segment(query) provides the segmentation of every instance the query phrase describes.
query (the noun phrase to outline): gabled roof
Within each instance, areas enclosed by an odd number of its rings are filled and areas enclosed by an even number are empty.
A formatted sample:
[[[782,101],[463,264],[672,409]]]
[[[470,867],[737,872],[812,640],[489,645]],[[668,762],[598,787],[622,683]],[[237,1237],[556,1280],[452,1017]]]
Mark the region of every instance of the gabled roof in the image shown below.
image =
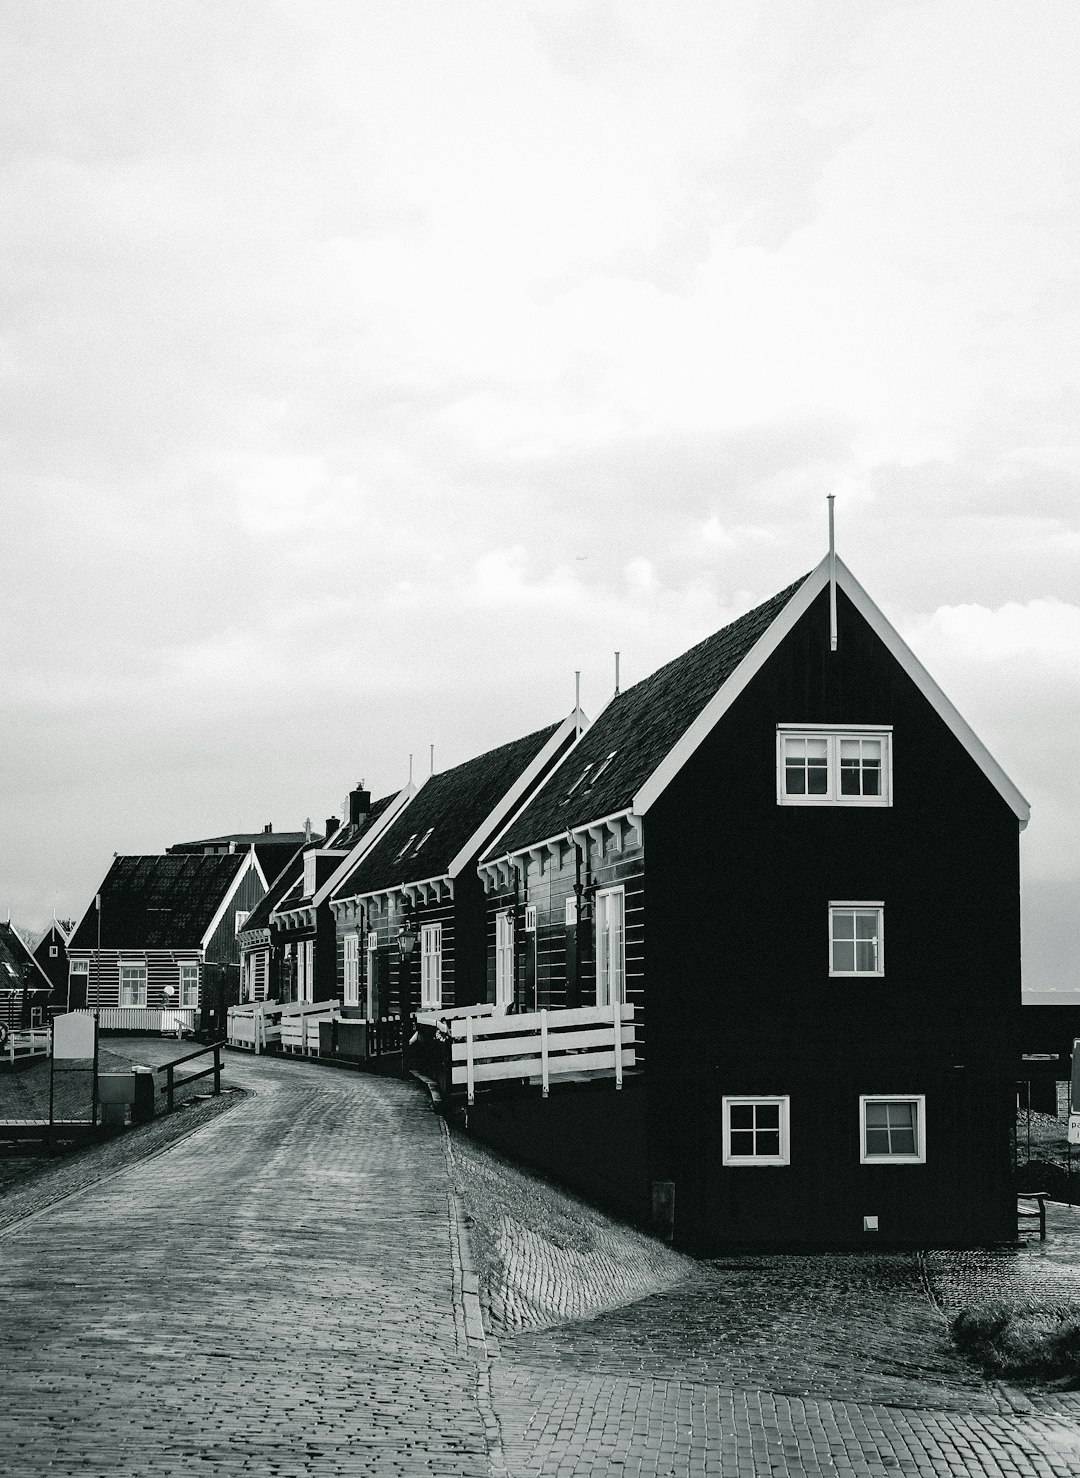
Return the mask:
[[[8,922],[0,922],[0,989],[23,989],[51,991],[52,984],[15,928]],[[32,967],[25,971],[26,966]]]
[[[219,836],[174,844],[166,848],[166,855],[195,855],[231,852],[245,853],[253,846],[264,882],[269,885],[289,862],[297,849],[311,842],[319,842],[322,837],[302,831],[278,833],[265,829],[260,832],[225,834]]]
[[[560,742],[568,742],[581,716],[575,715],[559,724],[554,724],[430,777],[355,869],[349,871],[333,890],[333,898],[345,898],[430,879],[451,876],[482,846],[486,837],[520,796],[517,786],[536,778],[545,759],[552,758]],[[487,824],[487,834],[477,835]]]
[[[342,862],[364,837],[376,830],[379,822],[399,793],[394,792],[373,803],[369,812],[356,824],[346,823],[324,843],[319,844],[313,849],[325,852],[341,853]],[[278,896],[274,911],[285,911],[311,901],[311,896],[304,893],[303,863],[294,869],[290,866],[290,883]]]
[[[626,813],[643,816],[826,587],[834,569],[836,583],[1012,809],[1022,828],[1031,814],[1027,801],[841,560],[827,557],[809,574],[614,698],[533,799],[484,853],[485,859],[500,858],[606,818]]]
[[[249,849],[234,853],[211,855],[189,854],[116,858],[101,886],[100,939],[98,929],[98,912],[93,903],[81,920],[68,946],[70,951],[96,949],[157,949],[199,948],[239,878],[252,861]]]
[[[630,809],[636,792],[751,649],[803,583],[802,579],[613,698],[531,801],[485,854],[503,856],[520,847],[565,834],[567,830]]]
[[[243,935],[257,930],[269,928],[272,913],[282,898],[302,876],[303,866],[303,856],[305,848],[301,847],[296,850],[291,858],[271,884],[269,889],[250,912],[239,933]],[[311,847],[317,847],[318,843],[312,842]]]

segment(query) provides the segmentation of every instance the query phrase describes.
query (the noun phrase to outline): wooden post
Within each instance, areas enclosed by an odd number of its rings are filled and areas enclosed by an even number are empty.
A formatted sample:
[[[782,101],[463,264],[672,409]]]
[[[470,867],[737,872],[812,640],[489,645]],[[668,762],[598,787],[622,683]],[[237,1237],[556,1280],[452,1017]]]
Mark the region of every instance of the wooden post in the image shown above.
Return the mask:
[[[214,1048],[214,1094],[219,1095],[221,1091],[221,1073],[220,1044],[215,1043]]]
[[[473,1048],[473,1019],[470,1015],[466,1018],[467,1074],[467,1100],[470,1107],[474,1102],[475,1094]]]
[[[549,1095],[548,1027],[548,1013],[546,1009],[541,1009],[540,1016],[541,1055],[542,1081],[542,1096],[546,1099]]]
[[[623,1082],[622,1049],[621,1035],[622,1027],[621,1003],[617,998],[613,1003],[614,1031],[614,1054],[616,1089],[621,1090]]]
[[[174,1106],[174,1067],[170,1064],[167,1068],[167,1086],[166,1090],[167,1098],[167,1109],[171,1112]]]

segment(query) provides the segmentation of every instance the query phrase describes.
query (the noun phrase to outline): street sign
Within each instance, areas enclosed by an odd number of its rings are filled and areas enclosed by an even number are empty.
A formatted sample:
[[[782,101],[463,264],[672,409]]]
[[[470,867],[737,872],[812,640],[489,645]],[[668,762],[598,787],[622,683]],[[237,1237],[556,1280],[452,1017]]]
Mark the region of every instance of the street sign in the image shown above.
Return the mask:
[[[1068,1137],[1068,1143],[1071,1145],[1080,1145],[1080,1113],[1074,1113],[1069,1116]]]
[[[95,1043],[96,1021],[93,1015],[74,1012],[57,1015],[53,1021],[53,1059],[90,1060],[95,1057]]]

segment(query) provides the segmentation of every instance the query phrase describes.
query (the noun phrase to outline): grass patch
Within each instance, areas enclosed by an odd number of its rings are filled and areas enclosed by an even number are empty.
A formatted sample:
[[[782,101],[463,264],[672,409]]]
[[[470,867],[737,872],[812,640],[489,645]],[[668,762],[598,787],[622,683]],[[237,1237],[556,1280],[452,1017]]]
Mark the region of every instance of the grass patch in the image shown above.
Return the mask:
[[[1062,1389],[1080,1389],[1080,1298],[1015,1300],[993,1299],[964,1310],[951,1322],[953,1337],[961,1350],[980,1364],[989,1376],[1052,1384]]]

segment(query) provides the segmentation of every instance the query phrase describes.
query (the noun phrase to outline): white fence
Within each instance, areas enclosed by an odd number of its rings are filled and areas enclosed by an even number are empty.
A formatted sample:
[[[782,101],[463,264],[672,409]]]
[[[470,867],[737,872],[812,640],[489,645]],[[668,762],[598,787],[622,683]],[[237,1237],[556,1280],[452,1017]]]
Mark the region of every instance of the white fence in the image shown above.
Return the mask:
[[[16,1060],[42,1055],[47,1057],[49,1050],[49,1028],[11,1029],[0,1052],[0,1059],[6,1059],[12,1067]]]
[[[273,1044],[279,1044],[283,1050],[306,1053],[319,1051],[318,1021],[331,1019],[340,1002],[324,1001],[313,1003],[283,1003],[264,1001],[230,1007],[227,1016],[227,1040],[229,1045],[260,1053]]]
[[[452,1084],[466,1087],[470,1105],[475,1101],[476,1084],[518,1079],[540,1084],[546,1098],[552,1078],[614,1076],[617,1088],[621,1088],[625,1069],[635,1066],[634,1006],[617,1002],[611,1006],[554,1010],[512,1015],[474,1012],[439,1015],[430,1012],[451,1042]]]
[[[80,1008],[79,1014],[97,1014],[99,1029],[115,1031],[144,1031],[178,1035],[185,1031],[194,1031],[195,1008],[155,1008],[119,1007],[115,1008]]]

